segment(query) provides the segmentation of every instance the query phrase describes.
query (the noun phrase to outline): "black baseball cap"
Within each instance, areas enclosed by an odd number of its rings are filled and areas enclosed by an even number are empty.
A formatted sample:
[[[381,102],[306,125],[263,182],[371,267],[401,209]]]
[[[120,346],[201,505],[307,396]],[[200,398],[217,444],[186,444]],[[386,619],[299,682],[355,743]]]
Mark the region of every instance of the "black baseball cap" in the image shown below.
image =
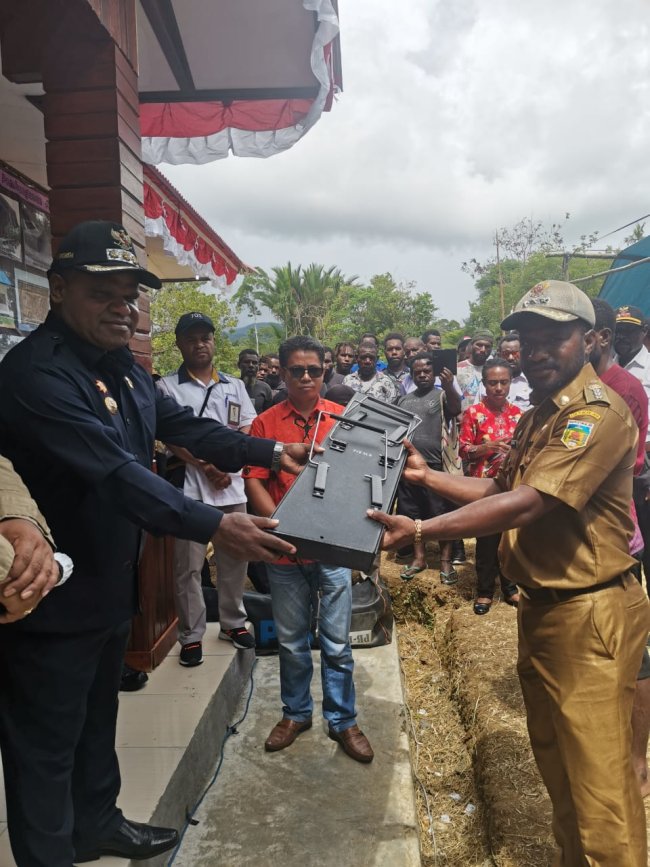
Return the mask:
[[[136,271],[140,283],[150,288],[159,289],[163,285],[157,276],[143,268],[139,262],[131,239],[125,228],[120,224],[108,221],[86,221],[76,225],[62,240],[52,262],[49,273],[64,273],[71,270],[78,270],[93,273],[112,271]]]
[[[635,325],[643,328],[645,324],[645,318],[643,312],[638,307],[630,306],[622,306],[616,312],[616,323],[623,323]]]
[[[206,315],[200,312],[190,312],[182,315],[179,319],[175,329],[175,334],[178,335],[197,325],[206,327],[213,332],[215,331],[215,327],[211,319]]]

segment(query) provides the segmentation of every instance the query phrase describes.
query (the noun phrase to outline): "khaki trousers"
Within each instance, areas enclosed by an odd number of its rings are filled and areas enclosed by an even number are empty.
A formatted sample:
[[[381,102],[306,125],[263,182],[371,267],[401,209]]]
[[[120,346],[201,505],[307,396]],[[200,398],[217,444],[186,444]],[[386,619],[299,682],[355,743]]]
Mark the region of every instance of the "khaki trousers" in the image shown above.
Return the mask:
[[[176,538],[174,554],[174,571],[176,610],[178,618],[178,640],[181,645],[201,641],[206,629],[206,611],[201,582],[201,573],[208,545]],[[246,614],[243,602],[243,589],[247,572],[247,562],[234,559],[226,555],[216,545],[213,560],[216,567],[219,608],[219,617],[221,629],[226,630],[244,626]],[[246,511],[245,503],[220,507],[225,513]]]
[[[624,587],[617,586],[555,604],[539,604],[522,598],[518,611],[519,633],[518,671],[527,712],[528,731],[535,758],[553,805],[553,831],[559,848],[554,867],[647,867],[646,816],[631,763],[631,715],[636,679],[650,625],[650,606],[643,590],[633,576],[627,576]]]

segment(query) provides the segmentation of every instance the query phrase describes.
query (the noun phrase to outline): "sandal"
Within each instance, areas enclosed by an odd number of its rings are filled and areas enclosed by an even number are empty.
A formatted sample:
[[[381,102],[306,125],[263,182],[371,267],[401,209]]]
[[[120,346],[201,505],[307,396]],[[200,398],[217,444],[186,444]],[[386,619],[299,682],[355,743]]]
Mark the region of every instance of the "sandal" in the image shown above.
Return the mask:
[[[476,601],[473,606],[473,610],[476,615],[484,615],[490,612],[492,602],[480,602]]]
[[[425,571],[427,567],[426,565],[419,567],[412,565],[404,569],[400,574],[400,578],[405,581],[409,581],[413,579],[413,577],[421,572]]]
[[[440,569],[440,579],[442,584],[449,586],[455,585],[458,581],[458,574],[456,570],[453,566],[450,560],[441,560],[441,565],[447,563],[452,567],[448,570]]]

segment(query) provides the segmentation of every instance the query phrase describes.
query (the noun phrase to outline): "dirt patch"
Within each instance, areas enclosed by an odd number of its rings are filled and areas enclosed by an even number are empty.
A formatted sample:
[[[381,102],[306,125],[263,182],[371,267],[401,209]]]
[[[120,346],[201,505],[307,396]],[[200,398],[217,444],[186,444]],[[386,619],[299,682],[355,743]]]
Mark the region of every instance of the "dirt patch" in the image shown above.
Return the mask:
[[[475,583],[472,545],[467,544],[468,564],[458,567],[460,583],[451,588],[439,584],[437,546],[431,546],[427,560],[432,567],[407,583],[398,578],[403,567],[390,555],[384,558],[382,572],[393,596],[411,733],[424,865],[522,867],[551,862],[553,847],[550,825],[550,804],[533,759],[526,731],[524,711],[515,669],[516,651],[516,624],[514,608],[496,601],[489,615],[478,618],[471,609]]]
[[[534,762],[527,733],[523,703],[516,671],[516,613],[511,607],[496,599],[488,616],[475,616],[471,605],[475,590],[474,546],[466,541],[468,564],[458,568],[460,582],[452,589],[439,584],[437,546],[431,544],[426,557],[431,568],[405,583],[398,577],[404,566],[395,562],[394,555],[383,556],[381,573],[388,585],[393,600],[407,704],[421,834],[422,862],[425,867],[529,867],[551,863],[555,849],[551,831],[551,804]],[[650,797],[645,802],[647,823],[650,830]]]

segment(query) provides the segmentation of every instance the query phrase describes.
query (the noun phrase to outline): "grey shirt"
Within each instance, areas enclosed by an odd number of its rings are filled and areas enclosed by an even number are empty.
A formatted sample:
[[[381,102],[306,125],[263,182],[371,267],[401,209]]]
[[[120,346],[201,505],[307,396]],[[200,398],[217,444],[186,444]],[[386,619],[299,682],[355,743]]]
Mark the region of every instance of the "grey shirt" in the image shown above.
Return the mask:
[[[426,462],[433,468],[441,468],[441,449],[443,406],[443,393],[434,387],[424,395],[419,395],[416,390],[399,398],[397,405],[419,416],[422,420],[421,424],[416,428],[411,437],[411,441],[415,447],[422,455]]]

